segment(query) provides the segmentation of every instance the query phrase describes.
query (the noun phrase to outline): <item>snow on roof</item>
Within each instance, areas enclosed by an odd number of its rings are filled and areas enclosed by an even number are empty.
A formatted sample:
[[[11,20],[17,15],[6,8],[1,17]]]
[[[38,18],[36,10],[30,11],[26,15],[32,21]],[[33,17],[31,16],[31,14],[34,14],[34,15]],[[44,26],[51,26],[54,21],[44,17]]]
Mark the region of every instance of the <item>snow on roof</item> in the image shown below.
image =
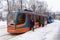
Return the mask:
[[[42,14],[34,12],[25,11],[21,11],[21,13],[33,14],[36,15],[40,16],[44,16],[48,17],[48,15],[46,14]],[[17,11],[12,11],[10,12],[15,12],[17,14],[16,12],[19,12]]]
[[[34,12],[24,11],[20,12],[23,13],[25,13],[37,15],[41,16],[45,16],[48,17],[48,15],[46,14],[42,14]]]

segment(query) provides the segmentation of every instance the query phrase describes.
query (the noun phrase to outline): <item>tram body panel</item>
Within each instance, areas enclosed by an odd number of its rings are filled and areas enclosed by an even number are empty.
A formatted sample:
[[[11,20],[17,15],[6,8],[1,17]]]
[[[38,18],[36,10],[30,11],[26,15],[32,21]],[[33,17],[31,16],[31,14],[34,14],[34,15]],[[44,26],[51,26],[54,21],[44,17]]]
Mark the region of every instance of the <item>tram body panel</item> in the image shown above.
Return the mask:
[[[16,16],[15,19],[14,16],[13,17],[12,16],[8,19],[9,23],[8,23],[9,25],[7,26],[7,30],[9,33],[13,33],[14,34],[24,33],[30,30],[30,20],[34,19],[34,23],[36,24],[34,25],[35,27],[34,28],[39,28],[41,26],[41,24],[45,24],[44,21],[46,21],[47,19],[43,20],[44,18],[43,16],[38,16],[37,14],[36,16],[34,14],[29,14],[27,11],[26,13],[22,12],[19,11],[19,12],[17,12],[17,14],[15,15]],[[12,21],[14,19],[15,21]],[[34,18],[34,16],[36,17]],[[13,23],[12,25],[11,23]],[[10,23],[10,22],[12,22]],[[47,22],[46,23],[47,24]],[[41,20],[41,21],[40,20]],[[43,22],[43,23],[42,22]]]
[[[30,28],[30,27],[25,28],[21,28],[15,29],[14,26],[10,26],[12,27],[7,27],[8,29],[6,30],[10,33],[15,34],[23,33],[27,32]]]
[[[25,16],[25,17],[24,21],[25,19],[24,23],[18,24],[18,15],[20,14],[17,15],[16,20],[16,26],[14,25],[10,25],[12,24],[8,25],[7,30],[9,33],[24,33],[30,30],[30,29],[28,21],[28,14],[25,14],[24,12]],[[19,13],[22,14],[23,14],[23,13]],[[11,21],[11,20],[10,19],[10,21]],[[20,22],[21,22],[21,21],[20,20]]]

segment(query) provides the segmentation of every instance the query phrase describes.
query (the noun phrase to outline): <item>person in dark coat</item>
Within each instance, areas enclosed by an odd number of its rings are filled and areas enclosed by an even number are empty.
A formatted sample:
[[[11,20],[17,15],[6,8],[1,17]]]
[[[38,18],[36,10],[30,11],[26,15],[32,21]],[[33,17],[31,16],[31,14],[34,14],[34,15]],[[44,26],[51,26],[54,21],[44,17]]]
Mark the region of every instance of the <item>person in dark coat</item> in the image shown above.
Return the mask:
[[[31,20],[30,23],[30,30],[33,30],[34,32],[34,20]]]

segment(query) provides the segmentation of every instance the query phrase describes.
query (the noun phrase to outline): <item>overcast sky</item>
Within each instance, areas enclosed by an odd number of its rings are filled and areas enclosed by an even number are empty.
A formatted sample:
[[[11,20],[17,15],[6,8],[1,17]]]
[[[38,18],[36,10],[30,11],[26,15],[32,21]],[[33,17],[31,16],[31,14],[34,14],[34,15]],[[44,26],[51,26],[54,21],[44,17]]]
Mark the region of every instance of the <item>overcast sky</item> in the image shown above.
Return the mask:
[[[60,11],[60,0],[44,0],[42,1],[46,1],[48,5],[48,8],[52,10],[53,11]]]
[[[52,11],[60,11],[60,0],[37,0],[39,1],[43,1],[47,2],[48,6],[48,10],[49,9]]]
[[[40,0],[38,1],[43,1],[47,2],[48,6],[48,10],[49,9],[53,11],[60,11],[60,0]],[[3,0],[2,4],[4,4],[2,5],[6,7],[5,4],[6,6],[6,1],[4,2]],[[2,6],[1,5],[1,7],[2,7]]]

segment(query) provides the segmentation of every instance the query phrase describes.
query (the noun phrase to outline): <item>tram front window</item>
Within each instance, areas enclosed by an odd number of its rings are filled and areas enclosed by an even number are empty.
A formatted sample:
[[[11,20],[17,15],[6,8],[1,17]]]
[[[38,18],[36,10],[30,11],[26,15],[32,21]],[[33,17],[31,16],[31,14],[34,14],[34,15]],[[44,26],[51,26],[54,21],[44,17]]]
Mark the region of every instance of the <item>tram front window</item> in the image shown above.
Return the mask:
[[[21,24],[25,23],[25,19],[26,15],[22,13],[23,14],[18,15],[18,20],[17,24]]]
[[[7,21],[8,25],[14,25],[15,23],[15,14],[11,13],[13,14],[8,14],[8,18],[7,16],[8,20]]]
[[[10,14],[8,15],[8,19],[7,22],[8,20],[8,25],[15,25],[16,22],[15,21],[17,20],[17,25],[20,24],[24,24],[25,22],[26,15],[22,13],[19,15],[17,16],[19,17],[15,16],[15,14]],[[17,17],[18,19],[15,18]]]

